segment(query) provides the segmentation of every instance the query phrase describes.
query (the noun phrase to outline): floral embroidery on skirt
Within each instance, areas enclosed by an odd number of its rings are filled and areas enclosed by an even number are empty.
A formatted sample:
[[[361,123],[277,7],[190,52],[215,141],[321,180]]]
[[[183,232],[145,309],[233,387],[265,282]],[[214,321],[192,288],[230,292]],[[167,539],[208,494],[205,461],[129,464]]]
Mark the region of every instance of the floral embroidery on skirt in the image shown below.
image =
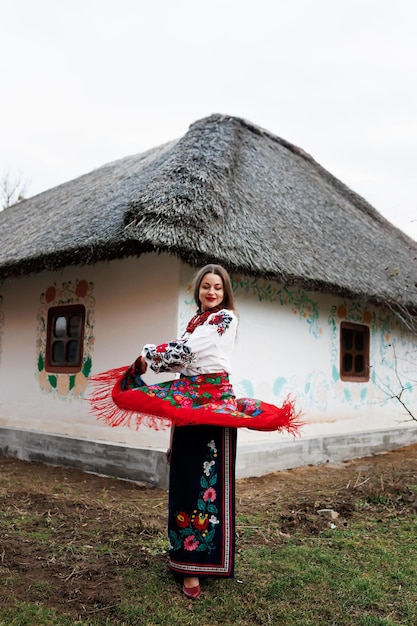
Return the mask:
[[[231,577],[234,569],[235,529],[235,476],[236,430],[214,426],[196,426],[175,428],[171,459],[168,534],[170,545],[169,567],[175,572],[184,575]]]
[[[218,517],[218,509],[215,503],[217,495],[215,488],[218,478],[216,470],[217,447],[212,439],[207,445],[209,449],[207,459],[202,464],[203,472],[200,479],[200,484],[202,488],[197,501],[196,507],[193,511],[188,513],[183,511],[178,512],[175,518],[178,527],[178,531],[174,530],[170,530],[169,534],[170,546],[172,551],[179,550],[182,546],[185,550],[192,551],[194,550],[210,552],[215,549],[214,538],[216,530],[216,526],[220,523]]]

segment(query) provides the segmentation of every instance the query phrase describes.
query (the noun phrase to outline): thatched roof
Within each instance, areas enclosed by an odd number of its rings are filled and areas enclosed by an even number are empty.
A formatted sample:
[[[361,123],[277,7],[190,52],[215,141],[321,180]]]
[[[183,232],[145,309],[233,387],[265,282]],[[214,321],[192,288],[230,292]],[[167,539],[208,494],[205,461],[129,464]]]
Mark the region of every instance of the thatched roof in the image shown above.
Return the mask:
[[[91,263],[153,251],[170,253],[195,267],[210,261],[223,263],[229,270],[301,286],[306,289],[357,297],[377,303],[417,309],[417,244],[385,219],[361,197],[354,193],[297,147],[244,120],[228,116],[214,115],[193,124],[184,137],[143,153],[116,161],[0,212],[0,279],[70,265]]]

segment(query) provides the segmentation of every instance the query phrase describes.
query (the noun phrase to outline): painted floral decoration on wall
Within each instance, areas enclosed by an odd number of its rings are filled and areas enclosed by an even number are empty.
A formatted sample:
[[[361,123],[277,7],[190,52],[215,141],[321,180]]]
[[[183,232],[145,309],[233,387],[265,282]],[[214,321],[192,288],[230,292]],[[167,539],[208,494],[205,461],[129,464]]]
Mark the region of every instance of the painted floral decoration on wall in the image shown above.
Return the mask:
[[[310,298],[308,294],[302,289],[298,288],[291,289],[287,287],[279,287],[268,281],[255,278],[231,274],[230,277],[233,290],[236,294],[239,290],[257,297],[259,301],[266,301],[272,303],[277,302],[282,306],[290,307],[291,313],[307,324],[309,332],[316,338],[320,338],[323,331],[319,323],[319,314],[318,303]],[[180,329],[184,329],[188,320],[195,312],[195,306],[191,282],[187,287],[187,295],[184,303],[186,307],[180,316]]]
[[[94,322],[95,300],[92,295],[94,284],[84,279],[64,282],[59,286],[55,283],[49,286],[40,296],[40,305],[37,315],[38,322],[37,343],[37,378],[42,389],[46,392],[54,394],[61,398],[74,398],[82,396],[87,388],[88,377],[91,371],[92,363],[92,354],[94,347]],[[81,303],[85,308],[85,323],[83,349],[83,361],[81,371],[75,374],[57,373],[50,373],[45,370],[45,364],[48,311],[51,307]]]
[[[339,389],[341,397],[343,392],[343,399],[358,408],[370,402],[385,404],[398,392],[398,386],[402,377],[404,381],[404,393],[410,395],[412,391],[412,385],[408,382],[412,377],[412,371],[407,371],[407,358],[405,358],[407,350],[416,350],[416,343],[414,338],[410,337],[405,326],[400,318],[392,312],[382,308],[368,308],[365,304],[358,301],[344,301],[332,307],[328,320],[331,338],[332,370],[333,383],[338,384],[340,380],[339,363],[339,338],[338,329],[342,321],[347,321],[362,324],[369,326],[371,335],[370,358],[371,365],[370,374],[370,381],[373,385],[353,383],[340,385]],[[377,368],[373,367],[376,362],[382,366]],[[357,394],[353,403],[353,394],[354,390]]]
[[[293,315],[306,322],[310,333],[317,338],[323,333],[319,323],[319,316],[318,303],[311,299],[305,291],[299,288],[278,287],[267,281],[254,278],[243,277],[236,275],[231,275],[232,288],[235,292],[239,289],[256,296],[259,301],[278,302],[282,306],[289,306]]]

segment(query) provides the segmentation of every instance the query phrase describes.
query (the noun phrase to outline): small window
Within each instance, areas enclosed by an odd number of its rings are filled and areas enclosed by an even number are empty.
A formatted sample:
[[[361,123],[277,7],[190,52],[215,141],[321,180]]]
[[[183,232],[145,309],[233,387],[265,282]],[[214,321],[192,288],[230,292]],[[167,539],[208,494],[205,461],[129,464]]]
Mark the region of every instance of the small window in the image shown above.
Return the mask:
[[[45,369],[50,372],[63,373],[74,373],[80,371],[82,366],[85,312],[85,307],[81,305],[69,305],[67,306],[53,307],[49,309],[48,313]]]
[[[348,381],[365,382],[369,380],[369,329],[367,326],[342,322],[340,330],[340,375],[342,380]]]

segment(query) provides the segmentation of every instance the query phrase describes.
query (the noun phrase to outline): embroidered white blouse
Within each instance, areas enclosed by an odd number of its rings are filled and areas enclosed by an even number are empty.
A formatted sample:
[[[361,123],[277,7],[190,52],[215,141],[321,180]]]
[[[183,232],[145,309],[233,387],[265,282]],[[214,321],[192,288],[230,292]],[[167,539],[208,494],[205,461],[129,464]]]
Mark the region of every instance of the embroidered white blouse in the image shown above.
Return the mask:
[[[197,326],[192,333],[184,332],[180,339],[157,346],[153,344],[146,344],[143,348],[141,355],[146,361],[151,369],[155,372],[179,372],[187,376],[220,372],[231,373],[231,361],[236,338],[237,326],[237,316],[232,310],[222,309],[208,316],[203,324]]]

